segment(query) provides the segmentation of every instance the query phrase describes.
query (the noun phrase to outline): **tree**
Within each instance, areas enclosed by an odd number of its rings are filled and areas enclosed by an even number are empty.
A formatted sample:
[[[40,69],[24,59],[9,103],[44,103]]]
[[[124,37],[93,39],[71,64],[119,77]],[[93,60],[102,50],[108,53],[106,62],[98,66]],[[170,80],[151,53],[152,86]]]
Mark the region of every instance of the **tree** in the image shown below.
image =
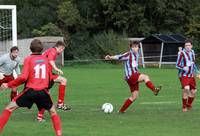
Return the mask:
[[[82,21],[82,17],[81,19],[79,11],[77,8],[75,4],[73,4],[71,0],[65,0],[65,1],[61,3],[58,7],[57,13],[58,17],[57,24],[58,22],[58,26],[62,31],[65,37],[65,39],[68,43],[69,39],[69,36],[71,32],[73,33],[77,31],[81,28]]]

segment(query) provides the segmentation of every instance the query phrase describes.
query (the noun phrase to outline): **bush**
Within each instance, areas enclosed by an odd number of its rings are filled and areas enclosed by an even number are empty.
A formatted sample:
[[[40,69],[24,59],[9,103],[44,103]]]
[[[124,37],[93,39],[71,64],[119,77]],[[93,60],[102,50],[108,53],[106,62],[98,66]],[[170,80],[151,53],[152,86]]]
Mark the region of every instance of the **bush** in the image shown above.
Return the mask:
[[[95,55],[95,51],[98,51],[92,46],[91,42],[91,38],[88,32],[82,31],[84,32],[78,32],[72,35],[71,36],[69,42],[69,46],[66,50],[65,53],[65,57],[67,60],[72,59],[77,59],[75,60],[82,59],[94,58],[96,57]]]
[[[121,36],[117,34],[112,31],[108,31],[110,32],[104,32],[100,34],[96,35],[93,37],[93,41],[94,45],[98,47],[100,54],[101,52],[100,56],[102,57],[108,54],[112,55],[117,54],[121,52],[125,52],[126,51],[128,46],[127,47],[128,41],[125,40],[125,37],[127,36]]]
[[[91,36],[88,32],[84,31],[83,32],[79,32],[72,35],[71,35],[69,44],[69,48],[66,49],[65,53],[65,57],[67,60],[72,59],[77,59],[75,60],[82,59],[97,59],[104,58],[105,55],[110,54],[112,55],[118,53],[123,52],[128,49],[127,48],[128,46],[127,47],[128,42],[122,38],[126,36],[121,36],[117,34],[112,31],[108,32],[105,32]]]

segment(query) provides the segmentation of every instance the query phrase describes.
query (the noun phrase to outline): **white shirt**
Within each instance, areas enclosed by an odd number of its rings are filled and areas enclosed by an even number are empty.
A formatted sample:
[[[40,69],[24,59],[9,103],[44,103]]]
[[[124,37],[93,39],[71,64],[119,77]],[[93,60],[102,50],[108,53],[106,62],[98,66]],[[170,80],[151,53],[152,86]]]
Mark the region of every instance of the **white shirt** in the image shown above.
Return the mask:
[[[0,73],[2,73],[6,75],[11,75],[13,72],[14,69],[18,75],[20,74],[20,70],[19,66],[20,58],[18,57],[13,60],[12,58],[11,60],[10,53],[9,53],[2,55],[0,58]]]

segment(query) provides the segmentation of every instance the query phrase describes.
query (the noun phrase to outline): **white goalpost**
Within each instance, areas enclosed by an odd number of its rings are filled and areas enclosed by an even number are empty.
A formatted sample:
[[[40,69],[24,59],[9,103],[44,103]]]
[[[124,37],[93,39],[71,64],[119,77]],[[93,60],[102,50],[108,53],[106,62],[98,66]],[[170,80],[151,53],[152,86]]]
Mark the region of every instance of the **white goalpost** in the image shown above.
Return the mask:
[[[5,53],[8,52],[11,46],[17,46],[17,16],[16,5],[0,5],[0,55]]]
[[[14,5],[0,5],[0,56],[4,54],[9,52],[10,48],[13,46],[17,46],[17,15],[16,6]],[[5,104],[9,102],[10,101],[9,98],[10,95],[9,91],[4,91],[0,96],[0,104]],[[16,75],[15,72],[14,74]]]

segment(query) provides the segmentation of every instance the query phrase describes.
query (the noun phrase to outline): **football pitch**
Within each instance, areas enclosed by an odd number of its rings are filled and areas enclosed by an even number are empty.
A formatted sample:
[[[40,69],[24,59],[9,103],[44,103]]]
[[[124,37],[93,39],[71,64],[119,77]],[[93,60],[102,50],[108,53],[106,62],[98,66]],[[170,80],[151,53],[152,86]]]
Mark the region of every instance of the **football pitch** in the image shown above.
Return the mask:
[[[124,70],[122,65],[118,66],[106,64],[97,64],[99,65],[71,66],[65,67],[62,69],[68,80],[67,92],[66,97],[66,101],[72,108],[72,110],[68,112],[58,111],[62,122],[63,136],[178,136],[199,135],[200,131],[200,99],[199,92],[197,92],[197,97],[194,102],[192,111],[184,113],[181,110],[181,91],[176,69],[162,69],[152,68],[140,69],[140,72],[148,74],[153,82],[157,85],[162,85],[163,87],[158,96],[154,96],[150,90],[146,87],[144,83],[140,84],[140,95],[137,101],[131,105],[125,114],[119,114],[117,111],[124,102],[124,100],[130,96],[130,92],[128,86],[124,80]],[[46,122],[42,123],[38,123],[36,120],[37,109],[34,105],[31,110],[23,109],[19,109],[13,113],[4,130],[1,136],[55,136],[51,122],[51,118],[46,111],[45,116]],[[7,90],[0,93],[0,111],[2,111],[9,98],[8,93],[11,91]],[[109,102],[113,104],[115,110],[110,114],[106,114],[101,111],[101,107],[104,102]],[[57,84],[51,90],[51,94],[55,103],[57,99]],[[197,90],[200,86],[200,80],[197,79]]]

